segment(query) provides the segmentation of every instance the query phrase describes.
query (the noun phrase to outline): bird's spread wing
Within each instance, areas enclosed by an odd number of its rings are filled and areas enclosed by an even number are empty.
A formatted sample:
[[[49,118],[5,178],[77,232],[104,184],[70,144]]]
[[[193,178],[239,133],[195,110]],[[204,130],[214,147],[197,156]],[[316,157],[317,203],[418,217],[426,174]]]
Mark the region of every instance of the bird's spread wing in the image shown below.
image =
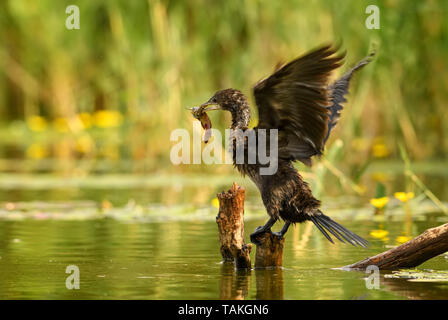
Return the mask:
[[[340,117],[340,112],[343,108],[341,104],[342,103],[346,102],[345,96],[348,92],[349,84],[351,79],[354,72],[371,62],[373,57],[375,53],[373,51],[371,54],[359,62],[348,71],[340,78],[331,85],[329,87],[331,104],[328,108],[330,112],[329,117],[327,134],[324,140],[324,145],[327,140],[329,136],[331,131],[337,123]]]
[[[333,70],[341,66],[344,54],[336,55],[337,49],[328,45],[319,48],[303,56],[296,59],[280,68],[272,75],[256,84],[254,91],[255,100],[258,108],[259,120],[258,129],[279,129],[279,157],[291,160],[299,160],[310,165],[310,157],[322,152],[328,131],[331,101],[328,95],[328,77]]]

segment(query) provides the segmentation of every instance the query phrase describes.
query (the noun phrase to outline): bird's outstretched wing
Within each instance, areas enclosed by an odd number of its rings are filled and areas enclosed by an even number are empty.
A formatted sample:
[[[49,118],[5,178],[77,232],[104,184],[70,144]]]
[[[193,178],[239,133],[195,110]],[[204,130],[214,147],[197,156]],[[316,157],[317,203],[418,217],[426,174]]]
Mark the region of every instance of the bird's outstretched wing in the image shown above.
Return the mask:
[[[326,45],[296,59],[280,68],[272,75],[256,84],[254,88],[254,94],[259,116],[259,123],[257,128],[268,129],[279,129],[279,158],[291,160],[299,160],[309,165],[311,156],[321,153],[328,133],[331,101],[328,95],[328,78],[331,72],[342,65],[344,54],[336,55],[338,49],[330,45]]]
[[[342,103],[346,102],[345,96],[348,92],[349,84],[352,77],[353,73],[369,63],[372,59],[375,54],[373,51],[371,54],[360,61],[348,71],[340,78],[327,88],[330,92],[330,98],[331,104],[328,108],[330,112],[329,116],[327,133],[324,139],[324,144],[325,144],[332,130],[337,123],[340,117],[340,112],[343,108],[341,104]]]

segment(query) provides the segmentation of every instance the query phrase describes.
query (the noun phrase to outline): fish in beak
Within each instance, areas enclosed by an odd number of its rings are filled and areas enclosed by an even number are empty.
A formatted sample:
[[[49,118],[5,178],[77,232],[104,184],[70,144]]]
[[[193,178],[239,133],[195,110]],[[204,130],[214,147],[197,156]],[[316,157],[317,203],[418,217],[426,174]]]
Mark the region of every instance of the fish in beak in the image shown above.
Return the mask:
[[[194,107],[190,109],[192,113],[193,117],[200,121],[202,127],[205,131],[204,137],[204,141],[206,144],[209,140],[211,136],[211,129],[212,125],[211,121],[206,112],[208,111],[215,110],[219,110],[221,109],[219,105],[213,103],[207,102],[198,107]]]

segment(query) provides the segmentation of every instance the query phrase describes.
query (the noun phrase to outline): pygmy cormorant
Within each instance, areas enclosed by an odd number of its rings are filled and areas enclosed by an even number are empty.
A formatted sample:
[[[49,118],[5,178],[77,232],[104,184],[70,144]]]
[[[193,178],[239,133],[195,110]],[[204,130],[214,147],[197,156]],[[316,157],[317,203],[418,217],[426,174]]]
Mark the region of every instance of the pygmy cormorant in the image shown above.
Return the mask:
[[[205,103],[198,108],[194,108],[193,113],[198,119],[209,110],[225,110],[230,112],[232,116],[231,129],[244,132],[246,137],[241,140],[248,156],[248,133],[252,130],[255,134],[261,129],[278,129],[277,170],[273,175],[261,175],[259,169],[268,166],[257,159],[255,163],[250,163],[246,157],[243,162],[238,163],[233,152],[234,165],[242,175],[248,175],[257,186],[270,219],[264,226],[259,226],[251,236],[251,241],[255,243],[257,234],[269,232],[274,223],[281,218],[285,223],[281,231],[273,234],[281,237],[286,233],[291,223],[300,223],[310,219],[329,241],[334,243],[329,233],[339,240],[354,245],[367,246],[368,242],[322,213],[320,209],[320,201],[313,196],[309,186],[293,166],[293,161],[299,161],[311,166],[311,157],[322,154],[329,135],[339,119],[342,108],[341,103],[345,102],[350,80],[354,72],[370,62],[373,53],[359,62],[334,83],[328,83],[331,72],[342,65],[345,53],[338,53],[338,49],[331,45],[324,45],[280,67],[270,76],[258,82],[253,90],[258,111],[259,121],[255,128],[249,130],[250,110],[247,98],[241,91],[234,89],[219,90]],[[232,135],[231,140],[233,151],[236,151],[238,135]]]

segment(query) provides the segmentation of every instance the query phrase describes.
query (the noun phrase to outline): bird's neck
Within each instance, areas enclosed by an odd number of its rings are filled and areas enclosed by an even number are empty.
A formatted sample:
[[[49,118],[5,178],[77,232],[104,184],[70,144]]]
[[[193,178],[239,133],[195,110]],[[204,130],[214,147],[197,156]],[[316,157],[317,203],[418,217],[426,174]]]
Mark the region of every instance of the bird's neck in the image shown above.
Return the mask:
[[[242,129],[244,130],[248,128],[250,119],[250,108],[246,100],[242,102],[239,102],[234,111],[231,111],[232,117],[232,123],[231,128],[234,129]]]

